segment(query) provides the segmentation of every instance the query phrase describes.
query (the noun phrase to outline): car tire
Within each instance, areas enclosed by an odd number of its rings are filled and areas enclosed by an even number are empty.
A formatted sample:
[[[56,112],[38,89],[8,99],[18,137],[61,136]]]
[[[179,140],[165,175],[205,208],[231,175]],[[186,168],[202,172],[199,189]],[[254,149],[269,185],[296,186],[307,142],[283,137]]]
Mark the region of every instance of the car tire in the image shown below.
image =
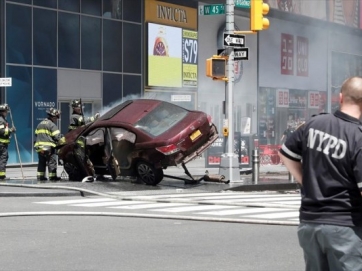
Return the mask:
[[[70,181],[80,181],[86,176],[82,176],[82,175],[77,167],[70,163],[65,163],[64,168],[68,175]]]
[[[156,185],[162,181],[163,177],[163,172],[162,168],[156,169],[155,167],[148,163],[142,161],[137,164],[137,177],[146,184],[149,185]]]

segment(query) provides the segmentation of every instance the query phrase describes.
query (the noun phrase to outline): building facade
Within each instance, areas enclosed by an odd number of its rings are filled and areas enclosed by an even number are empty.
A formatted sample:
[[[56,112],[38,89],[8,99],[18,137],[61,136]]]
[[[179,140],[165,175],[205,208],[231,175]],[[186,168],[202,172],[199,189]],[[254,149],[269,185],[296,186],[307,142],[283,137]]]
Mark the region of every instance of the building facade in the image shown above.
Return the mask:
[[[144,97],[166,100],[191,109],[198,109],[211,114],[220,131],[224,120],[223,102],[225,98],[225,83],[205,77],[205,60],[224,48],[222,38],[225,28],[225,15],[205,15],[201,10],[203,6],[216,1],[174,0],[5,0],[0,2],[1,25],[0,64],[2,77],[12,77],[12,87],[2,88],[2,101],[10,105],[14,123],[17,128],[17,137],[22,163],[36,163],[37,156],[33,149],[35,127],[46,115],[45,110],[50,107],[60,108],[62,115],[59,125],[62,133],[66,133],[71,112],[69,104],[73,99],[82,99],[86,115],[104,111],[126,99]],[[234,62],[234,96],[232,100],[234,111],[234,130],[245,135],[256,135],[262,144],[278,145],[285,128],[290,124],[294,126],[320,112],[331,112],[337,108],[339,87],[347,76],[362,75],[362,40],[360,18],[360,1],[320,0],[306,2],[301,0],[268,0],[271,10],[267,16],[270,21],[270,28],[257,34],[246,36],[246,45],[249,49],[249,60]],[[248,10],[235,8],[235,30],[249,30]],[[20,162],[13,139],[9,147],[9,164],[15,164]]]

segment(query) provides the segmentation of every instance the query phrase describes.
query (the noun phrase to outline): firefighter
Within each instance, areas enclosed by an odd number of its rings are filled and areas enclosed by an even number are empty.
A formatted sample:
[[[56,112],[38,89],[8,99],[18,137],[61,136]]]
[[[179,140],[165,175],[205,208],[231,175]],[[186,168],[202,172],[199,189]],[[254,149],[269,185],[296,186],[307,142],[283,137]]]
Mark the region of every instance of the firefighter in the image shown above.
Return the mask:
[[[48,117],[39,123],[35,131],[35,135],[36,139],[35,142],[34,147],[38,154],[38,155],[37,181],[46,181],[47,179],[45,175],[46,169],[46,165],[48,165],[49,180],[54,181],[59,181],[61,178],[57,176],[57,163],[56,146],[61,145],[65,143],[65,138],[61,134],[55,122],[60,118],[60,111],[54,108],[51,108],[45,112],[47,112]]]
[[[94,121],[99,118],[100,114],[98,113],[95,114],[95,116],[87,117],[89,118],[84,118],[83,114],[82,113],[82,104],[80,100],[73,100],[71,104],[73,111],[70,120],[69,131],[73,130],[81,126]]]
[[[10,139],[11,133],[15,133],[16,131],[15,127],[10,128],[8,127],[8,123],[6,119],[7,114],[10,109],[8,105],[6,104],[1,104],[0,107],[0,180],[2,180],[6,178],[6,167],[8,159],[8,146],[10,142]]]

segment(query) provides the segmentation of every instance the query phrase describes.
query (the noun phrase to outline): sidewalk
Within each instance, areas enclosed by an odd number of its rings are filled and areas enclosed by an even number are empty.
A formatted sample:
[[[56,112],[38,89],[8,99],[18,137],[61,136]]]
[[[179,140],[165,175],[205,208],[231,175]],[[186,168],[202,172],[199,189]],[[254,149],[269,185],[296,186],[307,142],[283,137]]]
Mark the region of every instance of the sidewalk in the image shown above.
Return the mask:
[[[240,191],[290,190],[298,190],[297,184],[288,180],[288,173],[285,167],[280,165],[267,165],[260,166],[259,175],[259,179],[256,184],[252,182],[252,175],[240,175],[240,180],[236,180],[228,184],[218,183],[207,183],[202,181],[198,184],[186,184],[182,181],[165,177],[163,181],[157,186],[148,186],[131,179],[120,179],[115,181],[97,182],[91,183],[71,182],[66,179],[64,173],[62,176],[63,167],[58,166],[58,176],[64,178],[59,182],[54,182],[38,183],[36,180],[36,171],[37,169],[35,165],[26,165],[22,166],[8,166],[7,173],[8,180],[0,182],[0,197],[31,196],[56,196],[79,195],[80,192],[64,189],[59,189],[59,187],[69,188],[74,187],[104,193],[130,192],[137,193],[142,193],[169,192],[174,192],[180,189],[186,189],[197,192],[215,192],[223,190]],[[219,174],[219,168],[205,168],[205,162],[203,157],[192,161],[186,165],[190,173],[197,179],[204,175],[207,170],[209,174]],[[164,171],[165,175],[188,178],[185,173],[182,167],[171,167]],[[24,186],[37,187],[35,188],[29,188]]]

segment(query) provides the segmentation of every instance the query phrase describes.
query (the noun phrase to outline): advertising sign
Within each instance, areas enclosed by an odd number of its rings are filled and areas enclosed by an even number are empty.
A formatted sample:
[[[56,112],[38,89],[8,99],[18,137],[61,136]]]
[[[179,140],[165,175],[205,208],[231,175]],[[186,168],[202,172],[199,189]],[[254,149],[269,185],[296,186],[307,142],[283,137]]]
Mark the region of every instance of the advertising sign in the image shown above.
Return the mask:
[[[294,68],[293,70],[294,62],[294,36],[289,34],[282,33],[281,36],[281,74],[288,75],[293,75],[294,73]]]
[[[320,105],[319,100],[320,100],[320,96],[319,92],[310,91],[308,94],[308,108],[313,108],[318,109]]]
[[[182,58],[183,62],[182,69],[183,67],[182,76],[182,83],[184,87],[197,87],[197,74],[198,66],[197,68],[198,58],[198,34],[196,31],[184,30],[182,32]]]
[[[180,28],[150,23],[148,25],[148,86],[169,87],[177,88],[186,87],[197,88],[197,80],[198,46],[198,34],[196,31],[184,30]]]
[[[277,100],[276,107],[289,107],[289,90],[287,89],[277,89],[276,91],[277,96]]]
[[[297,36],[297,62],[297,76],[308,76],[308,69],[309,65],[308,56],[309,51],[308,44],[308,39],[304,37]]]

